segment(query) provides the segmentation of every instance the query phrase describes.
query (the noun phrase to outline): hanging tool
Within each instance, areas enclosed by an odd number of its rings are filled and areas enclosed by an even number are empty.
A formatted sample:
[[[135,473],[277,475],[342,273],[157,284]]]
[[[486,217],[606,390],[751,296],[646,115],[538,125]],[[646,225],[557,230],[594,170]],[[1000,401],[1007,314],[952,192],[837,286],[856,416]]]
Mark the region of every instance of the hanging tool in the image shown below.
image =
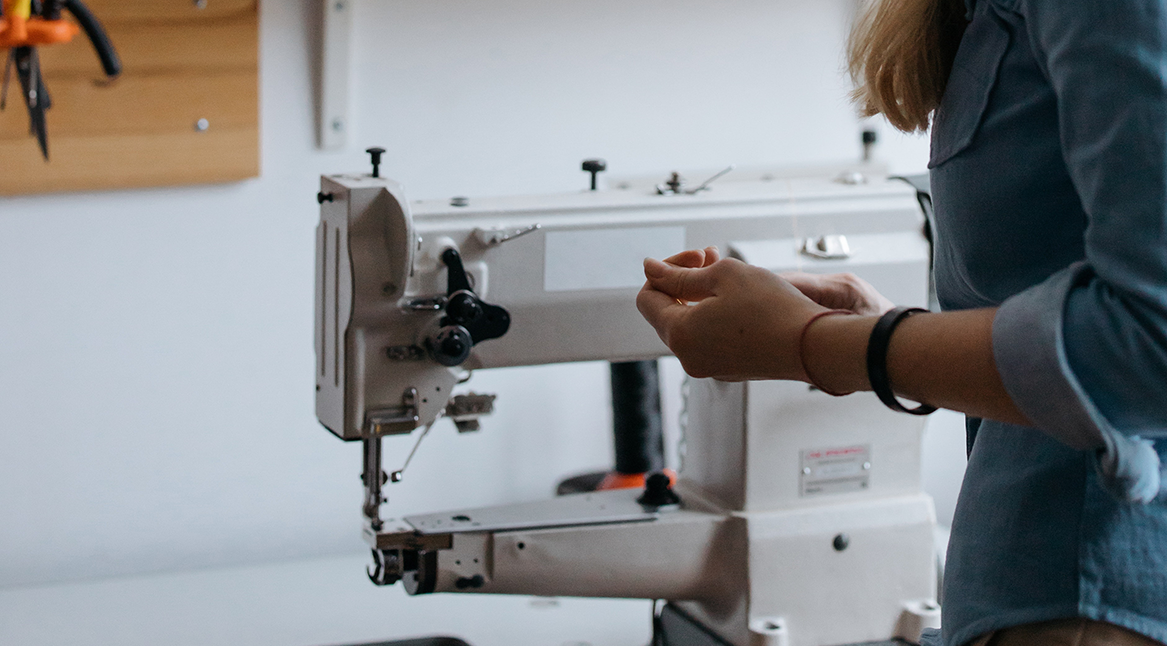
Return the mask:
[[[9,50],[0,87],[0,109],[5,109],[13,69],[15,70],[21,90],[21,95],[29,115],[30,134],[36,138],[45,160],[49,158],[45,113],[51,106],[51,99],[45,85],[37,47],[70,42],[80,31],[84,31],[95,49],[107,78],[114,78],[120,74],[121,64],[112,43],[101,24],[81,0],[3,0],[0,4],[0,47]],[[77,24],[62,18],[62,11],[69,11]]]

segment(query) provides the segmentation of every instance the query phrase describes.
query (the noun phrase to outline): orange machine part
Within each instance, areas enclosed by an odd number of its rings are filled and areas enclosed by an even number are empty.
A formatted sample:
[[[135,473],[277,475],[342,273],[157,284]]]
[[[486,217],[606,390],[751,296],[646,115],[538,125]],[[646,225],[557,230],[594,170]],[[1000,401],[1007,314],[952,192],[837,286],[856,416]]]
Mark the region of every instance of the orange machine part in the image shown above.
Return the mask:
[[[646,477],[648,474],[643,473],[635,474],[626,474],[613,471],[607,474],[597,487],[597,491],[621,489],[641,488],[645,487]],[[675,485],[676,481],[676,473],[671,469],[664,469],[664,473],[668,475],[670,480],[670,485]]]

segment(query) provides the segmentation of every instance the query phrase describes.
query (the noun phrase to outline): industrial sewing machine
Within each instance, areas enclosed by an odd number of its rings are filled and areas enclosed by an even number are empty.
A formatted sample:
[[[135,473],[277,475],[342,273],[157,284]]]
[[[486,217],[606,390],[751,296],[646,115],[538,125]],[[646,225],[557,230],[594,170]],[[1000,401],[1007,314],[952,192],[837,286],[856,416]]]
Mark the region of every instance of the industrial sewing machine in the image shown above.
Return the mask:
[[[408,201],[400,184],[379,177],[375,162],[373,173],[323,176],[317,245],[316,410],[319,421],[340,439],[364,442],[365,537],[374,554],[370,576],[378,585],[401,581],[409,594],[442,592],[637,598],[667,601],[656,623],[660,642],[674,646],[822,646],[895,639],[917,641],[921,628],[938,625],[932,501],[921,489],[921,419],[889,412],[871,395],[833,398],[802,383],[690,381],[682,463],[674,485],[664,474],[648,478],[647,488],[583,493],[530,503],[382,520],[382,486],[390,479],[381,468],[381,437],[418,431],[449,417],[460,431],[477,430],[496,396],[459,391],[473,369],[593,360],[626,361],[660,358],[669,352],[634,307],[644,259],[715,244],[730,256],[777,271],[854,272],[900,304],[926,305],[930,249],[915,189],[870,167],[772,173],[739,171],[715,183],[688,188],[676,173],[662,183],[636,178],[597,191],[594,165],[591,190],[559,195]]]

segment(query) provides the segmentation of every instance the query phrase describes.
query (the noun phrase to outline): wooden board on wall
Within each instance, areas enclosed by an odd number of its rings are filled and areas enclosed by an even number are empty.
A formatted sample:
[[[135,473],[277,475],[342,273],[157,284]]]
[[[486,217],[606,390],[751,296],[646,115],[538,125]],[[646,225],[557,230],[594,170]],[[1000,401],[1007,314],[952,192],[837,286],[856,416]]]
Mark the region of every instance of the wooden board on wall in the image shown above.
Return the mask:
[[[0,112],[0,195],[175,185],[232,181],[259,175],[258,111],[258,0],[87,0],[87,4],[104,24],[123,62],[123,72],[117,80],[106,81],[89,40],[82,33],[70,43],[39,49],[52,106],[47,115],[50,161],[44,162],[34,137],[29,136],[27,112],[19,98],[19,86],[13,78],[6,111]],[[205,118],[205,130],[196,125]]]

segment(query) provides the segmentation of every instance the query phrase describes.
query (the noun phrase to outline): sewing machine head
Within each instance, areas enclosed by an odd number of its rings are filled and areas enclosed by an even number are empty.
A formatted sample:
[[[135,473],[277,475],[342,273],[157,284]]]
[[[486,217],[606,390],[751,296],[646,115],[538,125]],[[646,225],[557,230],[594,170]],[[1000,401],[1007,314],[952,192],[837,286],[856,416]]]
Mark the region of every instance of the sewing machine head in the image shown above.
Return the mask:
[[[823,272],[846,266],[850,253],[839,247],[842,232],[851,238],[893,230],[917,230],[921,222],[914,191],[871,170],[832,173],[778,175],[740,172],[742,178],[686,189],[677,177],[661,185],[631,179],[615,190],[524,197],[407,201],[399,183],[367,175],[338,175],[321,178],[321,220],[317,236],[316,298],[317,414],[323,425],[344,440],[409,432],[447,415],[464,431],[477,427],[477,418],[491,409],[491,398],[453,392],[470,371],[481,368],[603,359],[621,361],[659,357],[668,351],[635,309],[635,294],[643,282],[642,259],[665,257],[683,249],[713,245],[747,260]],[[754,240],[789,241],[786,258],[745,258],[744,253]]]

